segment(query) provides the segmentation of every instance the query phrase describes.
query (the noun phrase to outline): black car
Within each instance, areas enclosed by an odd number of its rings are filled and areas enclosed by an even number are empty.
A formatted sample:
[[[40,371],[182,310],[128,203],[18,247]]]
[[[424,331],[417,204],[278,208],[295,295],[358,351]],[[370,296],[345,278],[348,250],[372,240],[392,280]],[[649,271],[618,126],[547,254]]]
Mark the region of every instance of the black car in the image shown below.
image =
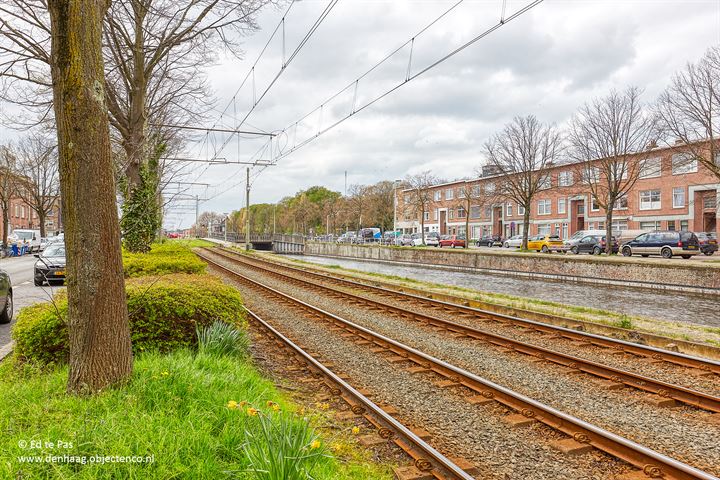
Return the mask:
[[[718,242],[714,234],[702,232],[699,232],[695,234],[698,238],[700,245],[700,251],[704,254],[709,256],[714,254],[718,249]]]
[[[0,313],[0,324],[5,324],[10,323],[13,317],[13,295],[10,277],[4,270],[0,270],[0,304],[4,305],[2,310]]]
[[[486,246],[490,247],[497,246],[502,246],[503,244],[502,239],[500,235],[488,235],[482,237],[476,241],[476,246]]]
[[[35,286],[41,286],[46,283],[55,282],[64,282],[65,278],[66,260],[65,245],[60,243],[54,243],[47,246],[43,252],[35,255],[38,259],[34,268],[34,282]]]
[[[571,247],[570,251],[575,254],[584,253],[599,255],[606,251],[606,237],[602,235],[587,235],[579,240],[576,244]],[[616,238],[612,236],[612,253],[618,253],[619,249],[619,246]]]

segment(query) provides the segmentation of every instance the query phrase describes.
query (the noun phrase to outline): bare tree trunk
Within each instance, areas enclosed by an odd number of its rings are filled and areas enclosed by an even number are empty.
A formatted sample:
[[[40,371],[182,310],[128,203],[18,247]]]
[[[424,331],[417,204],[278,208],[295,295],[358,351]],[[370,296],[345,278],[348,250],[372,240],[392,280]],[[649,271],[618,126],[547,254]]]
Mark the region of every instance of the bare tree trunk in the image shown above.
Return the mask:
[[[46,228],[45,223],[46,217],[44,212],[39,212],[38,215],[38,219],[40,224],[39,226],[40,232],[40,236],[42,237],[46,237]]]
[[[2,245],[7,245],[8,232],[9,222],[9,217],[8,210],[9,206],[3,206],[3,211],[2,218],[3,224]]]
[[[469,248],[469,245],[471,237],[469,229],[469,213],[470,207],[468,204],[468,208],[465,212],[466,217],[465,226],[466,227],[465,232],[465,247],[463,248]]]
[[[607,255],[611,255],[613,247],[612,236],[612,228],[613,212],[615,201],[611,199],[611,203],[610,201],[608,207],[606,210],[606,246],[605,251]]]
[[[529,224],[530,220],[529,221],[530,213],[530,205],[524,205],[523,228],[523,235],[521,249],[526,251],[528,248]]]
[[[67,256],[68,324],[70,347],[68,393],[91,393],[125,380],[132,374],[132,355],[127,308],[125,297],[117,211],[115,204],[115,190],[107,111],[104,89],[104,70],[101,41],[102,22],[109,3],[101,0],[50,0],[48,6],[51,18],[53,96],[58,139],[62,205]],[[86,215],[89,208],[93,209],[93,215]]]

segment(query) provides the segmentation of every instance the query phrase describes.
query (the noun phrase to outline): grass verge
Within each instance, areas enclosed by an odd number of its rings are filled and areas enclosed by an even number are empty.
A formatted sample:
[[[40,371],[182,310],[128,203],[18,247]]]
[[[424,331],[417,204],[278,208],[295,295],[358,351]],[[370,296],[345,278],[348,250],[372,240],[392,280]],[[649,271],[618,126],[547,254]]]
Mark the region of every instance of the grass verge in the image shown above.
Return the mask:
[[[306,476],[268,476],[257,473],[258,465],[263,469],[263,452],[293,451],[312,459],[307,465],[315,479],[390,478],[385,468],[374,465],[360,453],[365,462],[344,463],[329,454],[338,438],[319,438],[307,425],[314,422],[298,414],[282,395],[247,362],[231,356],[197,354],[185,349],[166,355],[147,353],[138,358],[131,382],[121,388],[111,389],[91,397],[68,396],[65,392],[67,369],[62,367],[46,373],[26,364],[19,368],[6,361],[0,365],[0,478],[141,479],[306,478]],[[107,461],[105,457],[136,457],[132,462]],[[23,456],[41,459],[38,463],[22,462]],[[63,460],[47,461],[50,455]],[[107,463],[98,464],[97,456]]]

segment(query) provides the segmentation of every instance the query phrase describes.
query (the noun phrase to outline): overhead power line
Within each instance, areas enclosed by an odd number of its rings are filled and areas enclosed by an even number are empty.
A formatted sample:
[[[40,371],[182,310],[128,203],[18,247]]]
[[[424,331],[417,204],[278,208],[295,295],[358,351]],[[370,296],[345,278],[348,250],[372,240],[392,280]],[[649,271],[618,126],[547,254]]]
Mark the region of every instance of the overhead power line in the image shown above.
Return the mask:
[[[281,130],[289,139],[292,129],[297,134],[297,126],[309,117],[317,113],[322,121],[322,112],[326,105],[350,89],[354,89],[353,101],[349,113],[324,128],[319,125],[316,133],[298,143],[295,139],[293,146],[287,151],[279,151],[277,156],[272,159],[274,163],[286,157],[339,125],[353,116],[384,98],[396,90],[419,77],[472,45],[528,11],[542,2],[544,0],[534,0],[508,17],[505,17],[505,2],[503,2],[502,9],[499,21],[470,40],[434,61],[414,74],[411,74],[412,58],[414,43],[418,37],[464,1],[460,0],[422,29],[402,45],[394,50],[346,86],[328,98],[319,105]],[[369,100],[360,106],[355,105],[360,81],[375,70],[400,51],[410,45],[410,54],[407,71],[404,79],[382,93]]]

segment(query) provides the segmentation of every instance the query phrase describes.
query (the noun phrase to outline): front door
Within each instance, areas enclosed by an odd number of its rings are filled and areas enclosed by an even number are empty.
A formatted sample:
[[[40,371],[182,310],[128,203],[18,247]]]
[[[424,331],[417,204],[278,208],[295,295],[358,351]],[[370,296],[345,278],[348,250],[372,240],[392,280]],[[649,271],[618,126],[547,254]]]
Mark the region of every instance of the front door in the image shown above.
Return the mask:
[[[440,235],[446,235],[447,233],[446,217],[447,211],[443,210],[439,212],[440,214]]]

